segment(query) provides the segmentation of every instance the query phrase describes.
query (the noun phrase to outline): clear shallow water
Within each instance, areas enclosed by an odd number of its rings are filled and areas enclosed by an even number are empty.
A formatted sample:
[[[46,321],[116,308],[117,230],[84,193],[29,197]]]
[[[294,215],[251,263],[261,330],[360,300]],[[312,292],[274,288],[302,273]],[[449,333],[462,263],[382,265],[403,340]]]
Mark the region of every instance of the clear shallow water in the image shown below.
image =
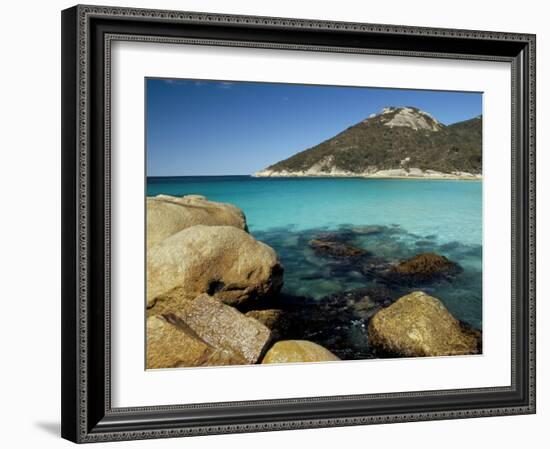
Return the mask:
[[[285,268],[284,293],[307,296],[320,300],[327,295],[373,285],[377,282],[348,267],[343,271],[334,260],[316,255],[308,244],[310,240],[327,231],[340,233],[346,243],[369,250],[375,255],[395,262],[419,253],[431,251],[444,255],[461,265],[465,270],[452,282],[441,282],[421,289],[441,299],[455,316],[481,330],[482,306],[482,250],[482,183],[476,181],[432,180],[404,180],[345,178],[338,179],[314,178],[253,178],[246,176],[222,177],[180,177],[148,178],[147,195],[167,194],[179,196],[189,194],[205,195],[210,200],[233,203],[244,211],[251,234],[273,247],[277,252]],[[371,225],[382,226],[377,233],[364,233],[361,227]]]

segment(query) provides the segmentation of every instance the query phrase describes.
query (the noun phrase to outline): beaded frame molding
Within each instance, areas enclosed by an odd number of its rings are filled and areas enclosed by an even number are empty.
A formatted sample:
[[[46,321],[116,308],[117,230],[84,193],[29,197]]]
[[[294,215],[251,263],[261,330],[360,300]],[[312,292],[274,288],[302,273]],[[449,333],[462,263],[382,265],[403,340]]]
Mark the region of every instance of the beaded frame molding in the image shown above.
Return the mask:
[[[62,436],[77,443],[353,425],[535,413],[535,35],[525,34],[263,17],[78,5],[62,12]],[[512,187],[511,386],[501,387],[271,400],[127,408],[113,408],[111,404],[110,301],[110,85],[111,43],[118,40],[161,43],[207,45],[328,52],[374,54],[437,58],[501,61],[511,64],[512,118]]]

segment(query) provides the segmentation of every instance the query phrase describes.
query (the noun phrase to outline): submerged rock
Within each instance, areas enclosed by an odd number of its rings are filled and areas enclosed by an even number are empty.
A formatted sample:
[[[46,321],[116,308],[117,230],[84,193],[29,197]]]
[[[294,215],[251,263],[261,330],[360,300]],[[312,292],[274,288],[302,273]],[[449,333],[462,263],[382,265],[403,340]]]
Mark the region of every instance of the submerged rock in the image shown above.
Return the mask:
[[[284,326],[276,339],[289,340],[307,340],[323,346],[341,359],[346,360],[365,359],[374,357],[368,345],[366,324],[369,318],[382,307],[391,304],[393,292],[382,286],[373,286],[332,294],[319,299],[307,297],[294,297],[290,295],[278,295],[277,306],[284,310]]]
[[[274,250],[242,230],[231,226],[205,226],[199,225],[186,228],[171,236],[149,249],[147,260],[147,302],[148,314],[178,313],[185,303],[205,292],[227,304],[238,305],[277,293],[283,285],[283,269]]]
[[[445,257],[434,253],[423,253],[415,256],[394,266],[390,270],[390,275],[393,280],[401,280],[407,283],[426,283],[441,279],[447,279],[461,272],[462,268],[456,263],[451,261]]]
[[[247,227],[246,220],[243,212],[232,204],[209,201],[204,196],[196,195],[188,195],[181,197],[177,197],[166,195],[159,195],[155,197],[148,197],[146,203],[147,211],[146,215],[147,221],[147,249],[181,230],[196,225],[224,225],[233,226],[246,231]]]
[[[226,305],[208,295],[202,294],[189,303],[177,314],[166,315],[175,323],[182,328],[188,328],[202,340],[213,347],[233,354],[251,364],[257,362],[263,354],[271,338],[271,332],[267,327],[257,320],[246,316],[234,308]]]
[[[356,236],[355,232],[349,228],[342,228],[332,231],[323,231],[318,233],[314,236],[314,240],[319,240],[329,242],[338,242],[345,243],[353,240]]]
[[[326,361],[336,361],[340,359],[328,350],[321,346],[312,342],[304,340],[284,340],[276,343],[268,350],[262,361],[262,364],[279,363],[321,362]]]
[[[356,226],[351,229],[355,233],[365,235],[371,235],[380,234],[386,230],[386,227],[379,225],[367,225],[363,226]]]
[[[146,368],[151,369],[185,367],[232,365],[245,364],[246,360],[231,351],[220,350],[208,344],[192,331],[186,330],[182,327],[170,322],[170,320],[162,316],[151,316],[147,320],[146,359]]]
[[[395,297],[393,292],[384,286],[370,286],[372,287],[359,288],[342,292],[329,295],[325,297],[321,300],[321,303],[327,306],[332,307],[339,305],[351,310],[360,309],[364,309],[369,304],[380,306],[380,307],[389,305]]]
[[[351,305],[354,312],[358,317],[365,321],[369,319],[381,308],[380,304],[375,302],[370,296],[365,296],[356,302]]]
[[[418,291],[404,296],[388,307],[380,310],[371,319],[368,326],[368,334],[369,344],[382,354],[409,357],[462,355],[478,353],[479,347],[480,333],[468,329],[450,314],[441,301],[422,292]]]
[[[362,256],[368,254],[366,250],[359,248],[337,241],[331,241],[319,239],[314,239],[309,242],[309,246],[318,254],[337,258],[353,258]]]
[[[383,279],[387,278],[387,274],[389,269],[391,269],[391,265],[386,259],[379,257],[370,257],[361,261],[358,268],[361,273],[368,278],[373,279]]]

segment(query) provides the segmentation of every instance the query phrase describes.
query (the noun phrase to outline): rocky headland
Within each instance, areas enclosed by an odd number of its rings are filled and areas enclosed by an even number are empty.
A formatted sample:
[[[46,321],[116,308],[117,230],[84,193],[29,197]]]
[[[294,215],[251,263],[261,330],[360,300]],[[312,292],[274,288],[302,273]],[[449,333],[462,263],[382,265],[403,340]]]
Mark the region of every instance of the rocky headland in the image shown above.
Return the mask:
[[[310,250],[336,270],[354,270],[370,282],[369,287],[352,289],[318,299],[281,293],[285,272],[277,254],[271,247],[255,239],[249,232],[243,212],[233,205],[214,202],[197,195],[178,197],[161,195],[147,198],[147,226],[146,363],[148,369],[185,367],[280,363],[321,362],[382,357],[404,357],[476,354],[481,353],[481,333],[454,318],[439,299],[428,295],[422,290],[437,282],[451,282],[461,271],[461,266],[441,255],[425,252],[404,260],[389,260],[366,248],[352,246],[345,235],[334,232],[320,233],[308,242]],[[364,235],[375,235],[383,230],[377,226],[361,226],[348,231]]]
[[[372,178],[447,179],[476,180],[482,178],[482,116],[449,125],[445,125],[426,112],[414,107],[388,107],[343,131],[337,135],[253,174],[256,177],[359,177]]]

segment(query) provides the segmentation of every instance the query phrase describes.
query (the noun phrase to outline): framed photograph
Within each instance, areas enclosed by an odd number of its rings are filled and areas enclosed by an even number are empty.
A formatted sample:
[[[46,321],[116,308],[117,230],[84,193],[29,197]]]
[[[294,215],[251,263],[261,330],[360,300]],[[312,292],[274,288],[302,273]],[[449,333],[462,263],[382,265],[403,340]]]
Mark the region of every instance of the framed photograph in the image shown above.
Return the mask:
[[[90,6],[77,6],[62,11],[62,436],[77,443],[535,413],[535,35],[523,34]]]

